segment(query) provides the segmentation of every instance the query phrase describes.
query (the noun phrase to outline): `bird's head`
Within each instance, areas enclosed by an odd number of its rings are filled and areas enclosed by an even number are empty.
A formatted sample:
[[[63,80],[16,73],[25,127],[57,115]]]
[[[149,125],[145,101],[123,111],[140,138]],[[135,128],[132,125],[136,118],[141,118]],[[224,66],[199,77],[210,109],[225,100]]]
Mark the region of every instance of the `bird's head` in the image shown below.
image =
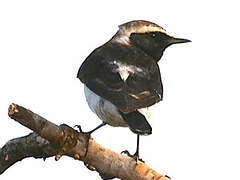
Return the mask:
[[[119,30],[113,38],[116,41],[125,45],[131,45],[135,46],[139,48],[149,55],[153,57],[154,59],[159,60],[161,57],[163,53],[166,48],[173,44],[191,42],[191,41],[187,39],[175,38],[171,36],[166,33],[165,29],[158,25],[148,21],[139,20],[135,21],[131,21],[123,24],[119,26]]]

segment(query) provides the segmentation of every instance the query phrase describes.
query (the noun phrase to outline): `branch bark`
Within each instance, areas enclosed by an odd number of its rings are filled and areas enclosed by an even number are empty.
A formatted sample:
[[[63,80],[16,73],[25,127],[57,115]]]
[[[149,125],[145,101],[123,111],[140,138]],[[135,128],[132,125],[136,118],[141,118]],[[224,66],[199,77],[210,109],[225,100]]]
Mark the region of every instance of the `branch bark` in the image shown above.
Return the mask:
[[[8,113],[11,118],[23,125],[34,131],[34,132],[26,136],[14,139],[7,142],[0,150],[0,174],[15,163],[27,157],[44,158],[55,156],[55,160],[59,160],[62,155],[66,155],[84,162],[85,165],[91,170],[97,171],[103,179],[119,178],[123,180],[169,180],[168,176],[161,175],[149,167],[144,163],[139,161],[137,162],[130,157],[119,154],[101,146],[90,137],[85,134],[76,132],[74,129],[64,124],[58,126],[42,117],[25,108],[15,104],[11,104]]]

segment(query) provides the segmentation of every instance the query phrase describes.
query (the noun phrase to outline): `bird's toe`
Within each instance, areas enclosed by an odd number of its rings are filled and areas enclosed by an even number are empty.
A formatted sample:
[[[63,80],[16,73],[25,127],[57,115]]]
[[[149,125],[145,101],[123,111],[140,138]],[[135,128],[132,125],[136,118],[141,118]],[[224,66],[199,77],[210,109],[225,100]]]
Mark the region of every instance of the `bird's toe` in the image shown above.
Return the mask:
[[[128,150],[125,150],[121,152],[121,154],[125,154],[129,157],[133,158],[136,162],[140,161],[144,163],[146,162],[144,161],[143,160],[139,158],[139,155],[136,151],[136,153],[132,155],[133,154],[130,154]]]

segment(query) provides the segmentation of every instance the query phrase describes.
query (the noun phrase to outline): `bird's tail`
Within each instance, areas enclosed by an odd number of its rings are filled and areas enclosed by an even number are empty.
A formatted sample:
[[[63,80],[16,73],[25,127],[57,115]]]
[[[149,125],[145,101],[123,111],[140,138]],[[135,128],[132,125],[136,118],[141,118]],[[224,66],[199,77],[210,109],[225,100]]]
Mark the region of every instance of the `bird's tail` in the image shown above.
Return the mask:
[[[152,134],[152,129],[150,125],[146,119],[144,115],[143,115],[139,112],[137,110],[126,114],[125,114],[122,112],[120,112],[120,113],[125,121],[128,125],[132,132],[133,132],[140,135],[148,135]]]

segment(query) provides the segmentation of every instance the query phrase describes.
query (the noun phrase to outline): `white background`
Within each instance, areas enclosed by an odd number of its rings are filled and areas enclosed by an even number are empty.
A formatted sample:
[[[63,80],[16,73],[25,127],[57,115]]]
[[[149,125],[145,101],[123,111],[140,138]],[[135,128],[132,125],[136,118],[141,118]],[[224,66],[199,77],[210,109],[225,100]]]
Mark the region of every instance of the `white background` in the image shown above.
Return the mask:
[[[141,1],[137,0],[105,1],[55,1],[51,0],[33,1],[1,0],[0,6],[0,148],[11,138],[27,135],[31,131],[7,117],[7,110],[10,103],[16,103],[30,109],[57,124],[65,123],[71,126],[81,124],[84,130],[90,130],[101,122],[91,111],[86,104],[83,92],[83,86],[76,77],[77,72],[80,65],[92,50],[109,40],[118,29],[118,25],[131,20],[142,19],[154,22],[164,27],[169,34],[177,37],[191,39],[193,43],[174,45],[167,49],[159,64],[161,69],[164,88],[164,99],[153,109],[151,124],[153,128],[153,135],[141,138],[140,155],[148,165],[160,173],[169,175],[173,180],[232,179],[240,179],[240,117],[239,113],[240,101],[239,30],[239,6],[236,1],[231,0],[225,1],[209,0],[195,1],[188,0],[176,1]],[[56,162],[52,157],[45,161],[38,159],[29,158],[15,164],[0,176],[0,180],[23,179],[73,179],[100,179],[96,172],[91,172],[80,162],[64,156],[60,161]],[[115,128],[107,126],[93,134],[93,138],[101,144],[117,152],[127,149],[133,153],[136,147],[136,136],[127,128]]]

